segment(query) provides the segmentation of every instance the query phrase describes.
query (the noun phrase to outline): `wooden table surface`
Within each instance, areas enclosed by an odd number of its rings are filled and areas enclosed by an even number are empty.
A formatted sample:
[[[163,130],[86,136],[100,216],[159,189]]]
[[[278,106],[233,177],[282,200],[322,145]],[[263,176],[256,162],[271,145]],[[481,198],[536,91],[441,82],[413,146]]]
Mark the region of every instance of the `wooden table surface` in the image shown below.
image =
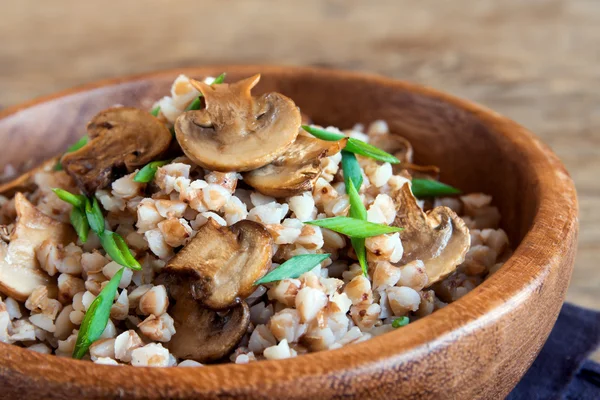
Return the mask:
[[[260,63],[314,65],[368,71],[425,84],[481,103],[517,121],[535,132],[558,153],[574,178],[579,193],[581,231],[577,262],[567,300],[600,310],[600,58],[600,2],[596,0],[451,0],[381,0],[374,2],[355,0],[304,1],[162,0],[93,2],[62,0],[45,1],[27,0],[11,1],[3,0],[0,30],[0,106],[7,106],[48,93],[104,78],[173,67],[217,63]]]

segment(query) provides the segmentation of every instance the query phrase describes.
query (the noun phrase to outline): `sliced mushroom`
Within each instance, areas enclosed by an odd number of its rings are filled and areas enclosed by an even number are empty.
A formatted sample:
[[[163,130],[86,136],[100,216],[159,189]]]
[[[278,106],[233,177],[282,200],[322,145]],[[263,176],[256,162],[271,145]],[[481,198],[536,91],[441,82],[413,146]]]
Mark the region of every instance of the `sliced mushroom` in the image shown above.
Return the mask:
[[[401,164],[413,162],[413,148],[410,142],[402,136],[394,134],[386,134],[382,135],[370,135],[369,143],[393,155],[400,160]]]
[[[413,163],[413,157],[414,153],[412,145],[407,139],[399,135],[392,134],[388,135],[372,135],[370,139],[369,143],[393,155],[399,159],[401,163],[393,165],[394,173],[400,175],[402,170],[406,170],[416,177],[419,177],[433,179],[438,179],[440,170],[437,166],[429,165],[422,166]]]
[[[209,170],[225,172],[235,171],[239,172],[251,170],[264,166],[283,153],[286,149],[297,137],[301,121],[300,112],[292,100],[278,93],[270,93],[255,97],[251,96],[251,90],[259,81],[259,74],[232,84],[209,85],[192,79],[191,83],[205,96],[206,109],[185,112],[176,119],[175,128],[177,140],[185,154],[197,164]]]
[[[88,143],[79,150],[65,154],[62,159],[62,164],[65,170],[75,181],[79,188],[87,194],[92,195],[96,190],[108,186],[116,176],[133,171],[156,159],[168,150],[172,137],[167,127],[148,112],[128,107],[115,107],[103,111],[96,115],[89,123],[87,127],[89,139]]]
[[[48,240],[57,244],[67,244],[76,240],[76,234],[70,225],[55,220],[41,212],[27,200],[23,194],[17,193],[15,197],[15,204],[17,215],[16,225],[6,250],[5,255],[0,262],[0,292],[12,297],[20,301],[25,301],[35,288],[41,285],[48,286],[51,290],[55,289],[53,280],[43,271],[39,268],[39,264],[36,257],[36,250],[44,241]]]
[[[7,197],[12,197],[17,192],[30,192],[34,190],[36,186],[34,182],[34,176],[39,172],[51,170],[57,163],[60,157],[56,156],[43,162],[43,163],[19,176],[11,181],[0,184],[0,194],[1,194]]]
[[[173,318],[176,332],[169,342],[169,350],[176,357],[186,359],[192,359],[199,362],[205,362],[218,360],[229,354],[239,342],[247,330],[250,320],[249,306],[243,301],[223,315],[215,311],[202,308],[200,304],[189,296],[181,296],[170,309],[169,313]]]
[[[458,217],[449,207],[437,207],[425,213],[421,210],[407,183],[400,191],[396,199],[397,213],[394,225],[405,229],[400,233],[404,249],[404,253],[400,263],[402,265],[415,260],[423,261],[428,278],[428,286],[444,278],[454,271],[458,265],[462,263],[470,246],[470,233],[463,220]]]
[[[312,190],[313,185],[322,172],[320,165],[321,158],[337,154],[345,145],[346,139],[335,142],[327,141],[305,136],[298,136],[295,142],[280,156],[271,163],[261,168],[248,172],[243,175],[245,182],[263,194],[275,197],[284,197],[291,196],[305,191]]]
[[[168,264],[163,271],[172,279],[179,279],[178,291],[190,291],[193,298],[205,306],[214,310],[223,310],[236,304],[251,294],[255,289],[254,282],[265,274],[271,266],[272,246],[272,239],[266,228],[262,224],[247,220],[242,220],[229,227],[223,227],[216,223],[213,219],[209,219],[207,223],[201,227],[196,235]],[[179,293],[175,293],[173,297],[179,297]]]

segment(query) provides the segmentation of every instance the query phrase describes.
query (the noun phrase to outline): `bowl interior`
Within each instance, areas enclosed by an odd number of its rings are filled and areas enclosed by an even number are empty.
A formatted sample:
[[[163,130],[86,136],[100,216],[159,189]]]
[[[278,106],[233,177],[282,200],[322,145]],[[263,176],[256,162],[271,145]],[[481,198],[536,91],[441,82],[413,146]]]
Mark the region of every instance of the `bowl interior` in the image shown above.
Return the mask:
[[[466,193],[481,192],[492,195],[502,214],[502,226],[507,232],[514,248],[527,232],[538,204],[533,190],[526,157],[519,157],[511,140],[500,132],[492,132],[493,126],[483,124],[477,115],[432,96],[419,92],[383,86],[374,90],[369,80],[341,81],[333,76],[324,79],[320,74],[268,73],[264,72],[255,93],[278,91],[292,98],[300,108],[318,124],[348,128],[357,123],[367,123],[381,118],[389,124],[390,131],[406,137],[414,146],[416,163],[441,166],[441,179]],[[64,151],[67,146],[85,134],[86,123],[100,110],[116,104],[150,109],[154,101],[168,94],[176,74],[158,74],[148,79],[121,82],[44,102],[0,120],[0,140],[3,144],[0,168],[10,164],[17,166],[27,163],[35,163]],[[261,71],[258,67],[244,72],[229,73],[227,80],[233,81]],[[207,72],[215,76],[221,70],[208,68]]]

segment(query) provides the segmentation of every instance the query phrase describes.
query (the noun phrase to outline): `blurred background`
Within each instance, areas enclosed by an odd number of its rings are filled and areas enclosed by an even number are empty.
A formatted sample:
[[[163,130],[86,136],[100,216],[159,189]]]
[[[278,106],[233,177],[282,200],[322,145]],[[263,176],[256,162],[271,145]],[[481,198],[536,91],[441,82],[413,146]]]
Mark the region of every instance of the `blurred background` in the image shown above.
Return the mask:
[[[600,7],[599,0],[419,0],[380,0],[373,2],[346,0],[261,1],[257,0],[150,0],[140,1],[2,0],[2,20],[0,24],[0,108],[45,94],[105,78],[168,68],[218,63],[254,63],[310,65],[366,71],[425,84],[483,104],[519,122],[537,134],[558,153],[574,178],[579,192],[581,231],[577,262],[568,296],[570,302],[600,310],[600,107]]]

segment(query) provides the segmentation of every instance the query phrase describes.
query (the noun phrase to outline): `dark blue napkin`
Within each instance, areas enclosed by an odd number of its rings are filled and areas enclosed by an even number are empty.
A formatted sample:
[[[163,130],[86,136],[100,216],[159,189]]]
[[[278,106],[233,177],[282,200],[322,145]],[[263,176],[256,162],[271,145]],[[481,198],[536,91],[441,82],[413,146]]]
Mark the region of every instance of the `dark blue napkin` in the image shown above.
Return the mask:
[[[509,395],[507,400],[549,400],[553,399],[574,400],[600,399],[600,364],[587,360],[590,355],[600,345],[600,312],[584,309],[571,304],[564,304],[554,327],[547,341],[539,355],[523,378]]]

